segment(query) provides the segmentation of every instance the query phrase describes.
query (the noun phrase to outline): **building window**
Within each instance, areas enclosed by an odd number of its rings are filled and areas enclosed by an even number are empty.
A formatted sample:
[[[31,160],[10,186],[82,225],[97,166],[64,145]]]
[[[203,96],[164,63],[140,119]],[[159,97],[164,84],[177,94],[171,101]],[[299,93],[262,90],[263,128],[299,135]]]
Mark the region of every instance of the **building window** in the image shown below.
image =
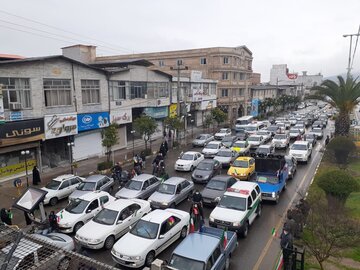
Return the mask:
[[[162,60],[160,60],[159,63],[159,67],[164,67],[165,66],[165,62]]]
[[[202,65],[206,65],[207,63],[207,59],[205,58],[201,58],[200,61],[201,66]]]
[[[228,80],[229,75],[228,72],[223,72],[222,75],[222,80]]]
[[[140,98],[145,98],[145,96],[147,93],[147,83],[145,82],[130,82],[130,95],[131,99]]]
[[[160,98],[169,97],[169,84],[166,82],[150,82],[148,83],[147,84],[147,98]]]
[[[237,73],[235,71],[233,74],[233,80],[237,80]]]
[[[81,80],[82,99],[82,103],[85,104],[99,104],[100,102],[100,81],[98,80]]]
[[[223,57],[223,64],[229,64],[229,57]]]
[[[47,107],[58,106],[70,106],[71,104],[71,80],[69,79],[44,79],[43,82],[43,86],[45,94],[45,106]]]
[[[110,88],[112,95],[112,100],[122,100],[126,99],[126,82],[124,81],[110,81]]]
[[[0,78],[0,85],[2,85],[3,103],[3,105],[5,109],[9,109],[10,107],[10,103],[20,103],[22,108],[30,108],[31,106],[31,96],[29,79],[19,78]]]
[[[239,91],[239,96],[244,96],[245,92],[245,89],[244,88],[240,88]]]
[[[177,66],[179,66],[183,65],[183,60],[182,59],[178,59],[177,62]]]
[[[210,84],[210,90],[209,94],[212,95],[216,95],[216,84]]]
[[[245,80],[246,78],[246,73],[240,73],[240,80]]]
[[[229,94],[228,91],[229,93],[228,89],[221,89],[221,97],[228,97]]]

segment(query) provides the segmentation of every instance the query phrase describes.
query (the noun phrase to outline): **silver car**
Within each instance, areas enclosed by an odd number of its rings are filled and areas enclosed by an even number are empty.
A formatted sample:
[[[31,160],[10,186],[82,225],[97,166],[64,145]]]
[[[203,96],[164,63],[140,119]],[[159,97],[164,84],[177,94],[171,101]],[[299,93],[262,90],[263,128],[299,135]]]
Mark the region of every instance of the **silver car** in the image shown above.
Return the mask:
[[[115,195],[116,198],[129,199],[137,198],[142,199],[146,199],[150,197],[152,193],[154,193],[160,184],[161,183],[161,179],[150,174],[141,174],[137,176],[136,176],[128,182],[127,183],[123,188],[118,191]]]
[[[193,147],[202,147],[204,146],[211,141],[215,140],[214,139],[214,136],[210,134],[201,134],[197,136],[192,142]]]
[[[158,189],[150,196],[148,200],[150,203],[152,208],[160,208],[164,209],[169,207],[173,208],[181,202],[190,197],[194,189],[194,183],[184,178],[178,177],[171,177],[165,182],[159,185]]]
[[[114,182],[113,178],[111,178],[105,175],[91,175],[82,182],[77,188],[69,197],[69,201],[76,199],[85,194],[95,191],[99,190],[100,191],[105,191],[109,193],[112,193],[114,186]]]
[[[214,159],[220,162],[223,168],[225,167],[229,167],[232,162],[239,156],[239,153],[234,151],[230,149],[222,149],[215,155]]]

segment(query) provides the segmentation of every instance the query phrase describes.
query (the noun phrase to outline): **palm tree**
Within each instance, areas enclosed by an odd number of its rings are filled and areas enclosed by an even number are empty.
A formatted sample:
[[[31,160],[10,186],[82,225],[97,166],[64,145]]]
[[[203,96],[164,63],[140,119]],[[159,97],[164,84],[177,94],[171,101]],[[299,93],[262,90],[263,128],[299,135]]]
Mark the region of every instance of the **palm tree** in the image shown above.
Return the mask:
[[[326,101],[339,110],[339,114],[335,121],[335,135],[339,135],[344,136],[348,135],[350,127],[350,119],[349,114],[354,110],[355,106],[359,103],[358,99],[360,96],[360,82],[350,76],[347,77],[346,80],[341,76],[337,76],[339,83],[337,83],[331,80],[325,80],[320,86],[316,86],[311,89],[316,90],[316,94],[315,98]]]

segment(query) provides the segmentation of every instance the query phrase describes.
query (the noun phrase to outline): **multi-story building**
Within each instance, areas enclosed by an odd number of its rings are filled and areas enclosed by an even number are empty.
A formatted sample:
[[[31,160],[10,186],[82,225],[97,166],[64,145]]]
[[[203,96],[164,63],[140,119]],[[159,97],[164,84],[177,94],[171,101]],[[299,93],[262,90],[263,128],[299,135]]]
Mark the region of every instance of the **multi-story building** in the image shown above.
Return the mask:
[[[180,77],[191,77],[191,71],[200,71],[205,79],[218,80],[217,91],[217,106],[227,113],[231,122],[235,120],[238,116],[244,115],[247,109],[249,98],[249,86],[251,85],[252,65],[252,52],[245,46],[237,47],[220,47],[196,49],[137,54],[97,57],[95,63],[99,61],[110,61],[134,59],[146,59],[154,63],[155,67],[160,70],[178,77],[177,67],[187,67],[187,70],[181,70]]]

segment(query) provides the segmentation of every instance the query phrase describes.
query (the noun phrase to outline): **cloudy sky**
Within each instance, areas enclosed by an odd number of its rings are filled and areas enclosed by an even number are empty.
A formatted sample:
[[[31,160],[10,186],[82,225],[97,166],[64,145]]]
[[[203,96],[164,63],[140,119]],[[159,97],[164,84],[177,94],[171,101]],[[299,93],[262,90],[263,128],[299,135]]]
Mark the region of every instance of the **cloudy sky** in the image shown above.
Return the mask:
[[[53,0],[0,0],[0,53],[17,54],[25,56],[41,56],[61,53],[60,47],[78,43],[98,45],[98,55],[108,55],[138,52],[146,52],[220,46],[231,46],[246,45],[254,54],[253,70],[262,74],[262,81],[268,81],[272,64],[287,64],[291,72],[299,72],[306,70],[311,74],[320,72],[327,76],[344,73],[347,66],[349,46],[349,38],[344,38],[343,34],[357,33],[360,22],[360,0],[347,0],[343,2],[335,0],[215,0]],[[360,45],[356,53],[353,67],[354,72],[360,72]]]

